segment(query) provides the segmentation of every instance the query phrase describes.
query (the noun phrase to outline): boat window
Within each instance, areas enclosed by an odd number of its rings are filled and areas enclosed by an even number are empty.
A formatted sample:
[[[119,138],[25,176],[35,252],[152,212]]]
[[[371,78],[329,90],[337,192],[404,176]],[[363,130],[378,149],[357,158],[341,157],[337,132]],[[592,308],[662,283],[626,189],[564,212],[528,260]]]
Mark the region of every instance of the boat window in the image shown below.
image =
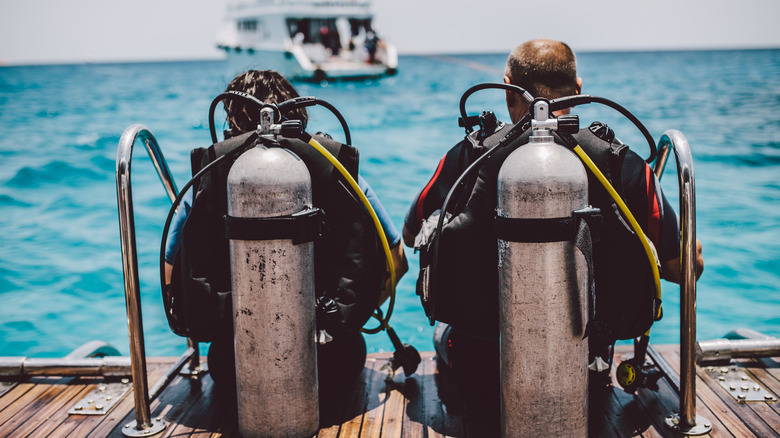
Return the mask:
[[[297,39],[301,39],[303,43],[323,43],[323,36],[327,34],[330,35],[338,35],[338,28],[336,24],[336,17],[332,18],[315,18],[287,19],[287,24],[291,39],[295,40],[298,33]]]
[[[371,19],[366,19],[350,18],[349,21],[352,36],[365,35],[368,31],[372,30],[371,23]]]
[[[238,23],[238,29],[239,31],[250,32],[254,32],[258,29],[258,24],[257,20],[253,19],[248,19],[246,20],[239,20]]]

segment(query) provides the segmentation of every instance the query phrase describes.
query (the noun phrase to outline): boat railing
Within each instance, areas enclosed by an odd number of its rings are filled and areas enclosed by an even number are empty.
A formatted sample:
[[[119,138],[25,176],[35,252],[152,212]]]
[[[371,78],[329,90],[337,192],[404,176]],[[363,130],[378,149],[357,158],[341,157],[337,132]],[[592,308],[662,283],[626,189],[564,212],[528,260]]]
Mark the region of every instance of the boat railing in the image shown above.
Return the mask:
[[[165,422],[160,418],[151,419],[150,401],[155,399],[177,374],[188,374],[195,378],[202,372],[198,343],[188,338],[186,351],[180,358],[150,390],[147,379],[147,372],[140,298],[140,292],[131,183],[131,162],[133,147],[139,139],[144,145],[171,202],[179,195],[176,185],[156,139],[150,130],[141,124],[134,124],[125,129],[119,141],[116,160],[117,197],[125,292],[130,349],[131,373],[133,384],[136,420],[123,427],[123,433],[127,436],[150,436],[165,428]]]
[[[653,170],[660,181],[670,152],[673,151],[676,159],[679,188],[681,235],[681,268],[682,274],[680,285],[680,382],[670,379],[680,397],[680,413],[666,419],[667,426],[686,435],[696,435],[706,433],[711,429],[711,422],[696,415],[696,352],[696,263],[697,259],[694,173],[692,155],[688,141],[680,131],[668,130],[662,136],[658,144],[658,155]],[[666,376],[671,379],[673,374],[661,356],[654,349],[649,348],[648,353]]]

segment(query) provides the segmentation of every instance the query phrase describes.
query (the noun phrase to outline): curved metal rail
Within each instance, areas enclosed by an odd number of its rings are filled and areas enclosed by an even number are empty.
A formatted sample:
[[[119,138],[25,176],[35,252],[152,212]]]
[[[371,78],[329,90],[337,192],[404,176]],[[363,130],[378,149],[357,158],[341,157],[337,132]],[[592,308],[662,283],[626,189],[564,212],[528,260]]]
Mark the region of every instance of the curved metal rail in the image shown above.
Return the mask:
[[[193,377],[199,368],[199,345],[188,338],[188,348],[180,359],[154,387],[150,399],[144,345],[134,219],[131,184],[131,162],[133,146],[138,139],[143,142],[170,200],[175,200],[178,190],[154,135],[143,124],[134,124],[125,129],[119,141],[116,160],[117,204],[118,202],[120,235],[122,251],[125,295],[126,301],[130,350],[131,370],[134,392],[136,420],[125,427],[122,432],[128,436],[147,436],[155,434],[165,427],[165,423],[160,419],[151,420],[150,409],[150,400],[156,398],[182,368],[188,363]]]
[[[696,265],[697,253],[696,245],[695,192],[693,162],[689,143],[683,134],[676,130],[668,130],[662,136],[658,144],[658,156],[653,170],[660,181],[671,149],[673,149],[676,158],[679,189],[682,253],[681,258],[682,278],[680,284],[680,311],[681,315],[680,326],[680,380],[679,385],[680,407],[679,418],[667,418],[667,425],[682,433],[693,435],[707,433],[711,428],[711,422],[696,415],[695,399],[696,359],[695,353],[696,341]]]

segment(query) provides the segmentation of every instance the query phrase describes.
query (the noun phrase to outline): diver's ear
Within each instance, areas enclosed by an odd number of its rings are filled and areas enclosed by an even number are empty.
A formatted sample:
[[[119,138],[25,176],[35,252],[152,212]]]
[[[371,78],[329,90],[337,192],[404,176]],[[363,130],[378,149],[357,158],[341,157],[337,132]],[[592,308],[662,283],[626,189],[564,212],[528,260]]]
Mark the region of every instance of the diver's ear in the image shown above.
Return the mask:
[[[576,94],[581,94],[582,88],[582,78],[578,77],[577,78],[577,90]]]
[[[512,106],[515,104],[515,100],[517,97],[515,93],[515,92],[509,90],[505,90],[506,100],[508,106]],[[510,78],[506,75],[504,75],[504,83],[506,84],[510,84]]]

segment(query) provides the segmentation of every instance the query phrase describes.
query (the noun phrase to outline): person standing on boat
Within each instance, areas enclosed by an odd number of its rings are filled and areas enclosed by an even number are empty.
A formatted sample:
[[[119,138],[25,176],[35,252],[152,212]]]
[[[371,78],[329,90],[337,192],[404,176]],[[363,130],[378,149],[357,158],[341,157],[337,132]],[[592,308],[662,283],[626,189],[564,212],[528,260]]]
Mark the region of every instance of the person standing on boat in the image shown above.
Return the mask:
[[[441,364],[452,370],[460,387],[469,393],[488,396],[497,402],[499,388],[498,287],[485,278],[481,280],[485,290],[462,291],[468,294],[475,306],[462,312],[477,312],[484,307],[485,315],[469,319],[483,321],[465,327],[440,323],[435,330],[434,343]],[[659,183],[646,161],[628,149],[621,172],[627,204],[656,248],[662,265],[661,273],[663,278],[677,283],[681,280],[679,219],[661,190]],[[520,45],[512,51],[506,64],[504,82],[521,87],[533,96],[553,99],[581,93],[582,81],[577,75],[575,55],[565,43],[549,40],[531,40]],[[449,150],[439,163],[434,175],[416,197],[406,215],[403,230],[403,238],[406,245],[413,247],[425,220],[440,210],[447,194],[457,178],[476,157],[472,156],[471,142],[465,140]],[[493,267],[485,265],[484,272],[494,272],[497,278],[495,259],[498,250],[487,245],[485,250],[469,246],[454,249],[463,253],[451,257],[471,261],[476,265],[489,260]],[[515,92],[506,91],[506,103],[512,122],[517,123],[529,110],[530,103]],[[596,122],[589,129],[603,140],[615,135],[609,128]],[[591,355],[611,357],[611,345],[591,346]],[[697,241],[697,276],[701,274],[703,267],[701,244]],[[506,127],[502,122],[495,122],[492,127],[497,133]],[[496,193],[486,197],[495,209]],[[447,294],[457,293],[450,290],[441,290],[444,301]],[[569,113],[569,109],[555,113],[559,115]],[[611,268],[597,265],[595,270]],[[440,272],[445,276],[454,274],[450,272]]]
[[[345,396],[363,369],[366,355],[366,344],[360,331],[338,328],[331,342],[318,346],[318,372],[320,376],[320,412],[325,422],[336,414],[327,412],[327,408],[337,408],[340,404],[332,402],[337,398]],[[279,103],[299,96],[292,84],[280,74],[271,70],[260,71],[250,70],[237,76],[228,85],[226,91],[237,91],[251,95],[263,102],[272,104]],[[232,332],[214,338],[209,350],[208,359],[212,377],[219,387],[232,391],[235,387],[235,376]],[[400,234],[393,225],[389,216],[376,194],[362,176],[358,175],[357,180],[359,186],[369,200],[379,219],[390,247],[397,279],[403,276],[408,268]],[[226,136],[234,137],[256,130],[260,122],[259,111],[236,98],[225,101],[228,129]],[[170,283],[174,264],[182,241],[184,226],[192,207],[192,194],[191,189],[186,195],[171,224],[165,255],[165,280]],[[301,120],[305,128],[309,116],[303,107],[286,112],[283,116],[288,120]],[[338,235],[338,224],[328,223],[328,218],[344,217],[344,214],[326,212],[326,227],[330,227],[329,234]],[[362,275],[358,273],[323,272],[322,277],[333,279],[343,275],[348,277],[341,281],[353,282],[351,276]],[[347,251],[350,243],[338,243],[339,249],[327,248],[322,252],[327,257],[341,257],[336,252],[342,250]],[[367,319],[370,315],[363,311],[351,310],[345,318],[357,320]],[[391,286],[387,280],[384,290],[377,294],[381,304],[389,295]],[[355,299],[359,302],[365,300],[360,294],[370,295],[368,291],[357,290]],[[359,306],[371,311],[376,307],[377,302]],[[318,270],[323,269],[321,257],[314,256]],[[331,193],[322,187],[317,193]],[[317,245],[329,245],[328,238]],[[321,296],[323,291],[317,290],[317,297]],[[355,254],[348,254],[344,257],[355,257]]]

